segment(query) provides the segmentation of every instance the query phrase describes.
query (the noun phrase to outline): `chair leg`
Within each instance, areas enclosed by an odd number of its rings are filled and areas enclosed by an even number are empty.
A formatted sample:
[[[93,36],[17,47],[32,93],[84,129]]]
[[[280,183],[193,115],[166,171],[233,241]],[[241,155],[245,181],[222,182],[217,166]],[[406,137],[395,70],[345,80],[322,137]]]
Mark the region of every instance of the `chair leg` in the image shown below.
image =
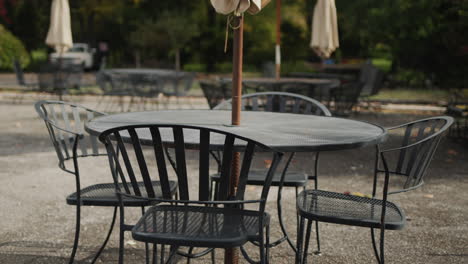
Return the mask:
[[[91,262],[91,264],[95,263],[96,261],[99,257],[106,246],[109,239],[112,233],[114,225],[115,225],[116,215],[117,211],[117,207],[114,207],[114,209],[112,221],[107,235],[105,239],[105,240],[100,248]]]
[[[371,228],[371,236],[373,248],[373,251],[377,261],[377,263],[382,264],[383,262],[381,261],[382,255],[382,254],[379,254],[379,251],[378,251],[376,242],[374,228]],[[381,237],[380,241],[381,251],[383,248],[383,240]],[[381,252],[382,253],[382,250]]]
[[[306,220],[307,222],[306,237],[304,243],[305,243],[303,255],[302,263],[306,264],[307,262],[308,251],[309,247],[311,232],[312,220]]]
[[[157,254],[157,244],[153,244],[152,261],[153,264],[157,264],[158,263]]]
[[[163,264],[164,264],[165,250],[165,246],[163,243],[161,246],[160,263]]]
[[[145,258],[146,264],[149,264],[149,245],[146,241],[145,243]],[[145,208],[143,205],[141,208],[142,213],[142,217],[145,213]]]
[[[76,220],[75,235],[73,247],[71,255],[70,254],[69,264],[71,264],[75,261],[74,260],[78,246],[79,241],[80,227],[80,223],[81,207],[80,203],[77,203],[76,208]]]
[[[270,227],[269,223],[266,227],[266,239],[265,250],[264,250],[266,255],[265,256],[265,263],[267,264],[269,263],[270,249],[269,244],[270,246]]]
[[[172,263],[172,261],[177,252],[178,247],[171,245],[170,247],[170,251],[167,261],[164,263]]]
[[[191,255],[193,251],[193,247],[190,247],[188,253],[190,255]],[[187,264],[190,264],[191,260],[191,258],[189,257],[187,257]]]
[[[300,220],[298,226],[297,238],[296,247],[297,251],[296,249],[295,263],[297,264],[301,264],[302,260],[301,261],[302,255],[303,240],[304,226],[304,218],[300,216]]]
[[[382,226],[381,230],[380,239],[380,264],[384,264],[384,236],[385,230]]]
[[[123,205],[121,205],[120,210],[120,221],[119,240],[119,258],[118,262],[119,264],[123,264],[124,260],[124,234],[125,230],[124,221],[124,214]]]
[[[314,187],[317,191],[318,187],[318,175],[319,157],[319,153],[318,151],[315,155],[314,174]],[[319,225],[318,221],[315,221],[316,234],[317,248],[317,250],[313,253],[316,255],[320,256],[321,254],[320,244]]]
[[[211,252],[211,258],[212,264],[215,264],[215,249],[213,248]]]

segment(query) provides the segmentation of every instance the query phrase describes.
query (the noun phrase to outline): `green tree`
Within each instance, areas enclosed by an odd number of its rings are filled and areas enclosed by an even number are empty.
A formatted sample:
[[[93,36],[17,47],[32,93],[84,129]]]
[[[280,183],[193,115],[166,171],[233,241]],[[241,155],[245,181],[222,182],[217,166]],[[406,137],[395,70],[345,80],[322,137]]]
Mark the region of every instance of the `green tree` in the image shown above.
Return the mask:
[[[30,60],[27,52],[22,42],[17,38],[13,34],[7,30],[0,24],[0,69],[9,69],[9,70],[13,69],[13,61],[18,60],[23,68],[29,64]]]
[[[181,68],[181,60],[180,55],[181,51],[193,37],[199,34],[199,30],[197,25],[194,20],[189,14],[174,12],[164,11],[158,18],[156,24],[156,28],[167,35],[170,42],[171,42],[172,52],[174,53],[175,61],[175,68],[178,72]]]

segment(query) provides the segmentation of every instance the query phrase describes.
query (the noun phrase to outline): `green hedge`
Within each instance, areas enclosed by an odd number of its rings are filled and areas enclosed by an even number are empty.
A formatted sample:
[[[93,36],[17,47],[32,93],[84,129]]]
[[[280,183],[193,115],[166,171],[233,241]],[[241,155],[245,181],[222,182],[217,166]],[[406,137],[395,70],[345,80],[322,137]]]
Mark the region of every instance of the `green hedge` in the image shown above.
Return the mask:
[[[22,67],[23,68],[27,67],[30,63],[30,59],[26,50],[22,42],[11,33],[7,30],[0,24],[0,70],[13,70],[13,61],[15,58],[19,60]]]

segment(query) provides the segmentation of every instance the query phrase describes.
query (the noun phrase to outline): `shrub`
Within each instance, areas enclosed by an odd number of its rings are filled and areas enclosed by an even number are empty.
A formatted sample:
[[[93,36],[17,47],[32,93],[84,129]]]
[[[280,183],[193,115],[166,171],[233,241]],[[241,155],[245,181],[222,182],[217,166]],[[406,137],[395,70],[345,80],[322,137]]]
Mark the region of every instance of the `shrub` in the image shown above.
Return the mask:
[[[13,60],[18,59],[22,67],[24,68],[28,66],[30,62],[30,59],[26,50],[22,42],[11,33],[7,30],[0,24],[0,69],[13,70]]]

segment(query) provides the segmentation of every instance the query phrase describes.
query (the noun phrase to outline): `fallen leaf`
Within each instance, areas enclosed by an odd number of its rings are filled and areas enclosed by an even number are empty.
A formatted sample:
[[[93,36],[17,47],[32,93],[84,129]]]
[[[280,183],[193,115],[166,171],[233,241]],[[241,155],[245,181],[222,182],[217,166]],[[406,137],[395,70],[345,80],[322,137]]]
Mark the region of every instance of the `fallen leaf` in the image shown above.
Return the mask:
[[[134,246],[137,244],[136,241],[132,240],[129,240],[125,241],[126,246],[127,245]]]
[[[434,195],[432,194],[424,194],[423,197],[432,199],[433,197],[434,199]]]
[[[449,149],[447,152],[448,155],[458,155],[458,152],[452,149]]]

